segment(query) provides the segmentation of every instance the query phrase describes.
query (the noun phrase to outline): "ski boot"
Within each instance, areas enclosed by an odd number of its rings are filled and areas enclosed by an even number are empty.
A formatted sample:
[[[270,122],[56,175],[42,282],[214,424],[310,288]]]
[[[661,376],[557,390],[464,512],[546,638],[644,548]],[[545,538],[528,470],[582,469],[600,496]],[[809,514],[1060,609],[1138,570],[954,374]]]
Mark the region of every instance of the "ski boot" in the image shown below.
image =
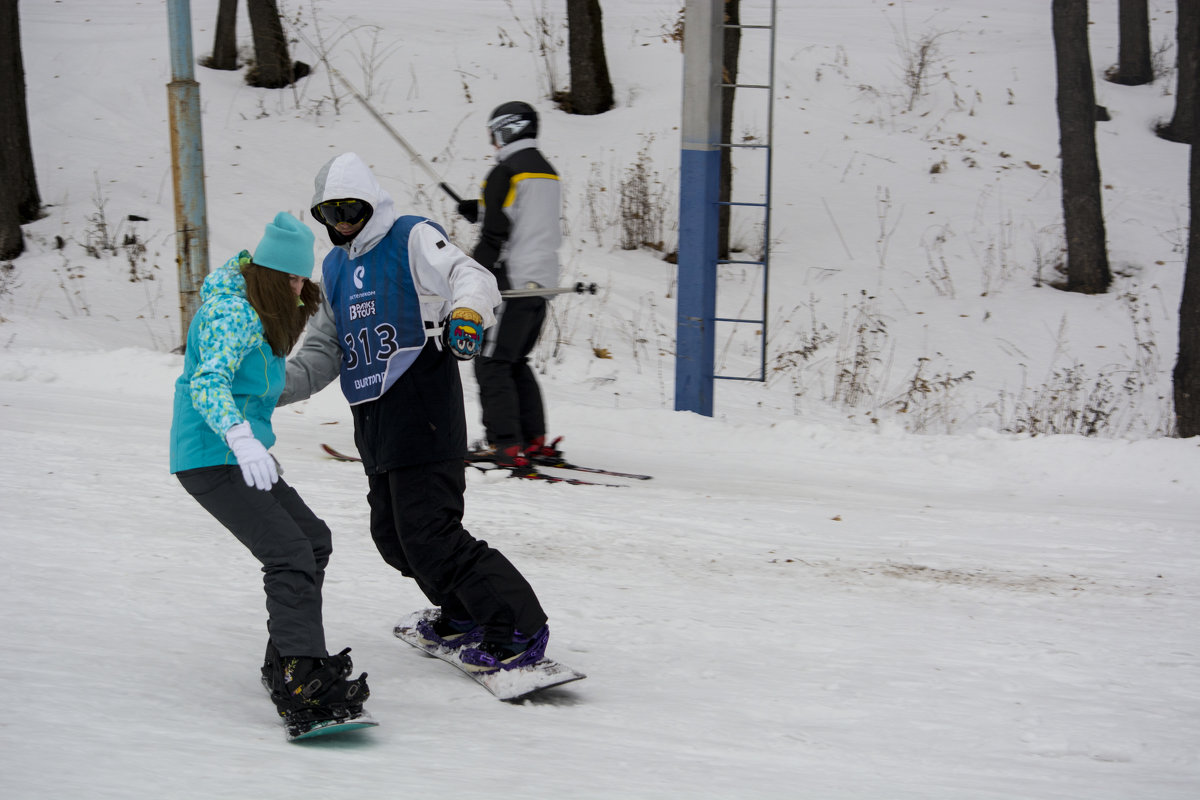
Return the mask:
[[[491,444],[484,442],[477,442],[468,452],[466,458],[467,462],[482,463],[492,463],[498,466],[514,470],[527,470],[531,467],[531,463],[524,453],[522,447],[516,444],[505,446]]]
[[[535,466],[555,466],[566,462],[564,455],[558,446],[563,437],[557,437],[547,444],[545,436],[538,436],[527,445],[524,451],[526,458]]]

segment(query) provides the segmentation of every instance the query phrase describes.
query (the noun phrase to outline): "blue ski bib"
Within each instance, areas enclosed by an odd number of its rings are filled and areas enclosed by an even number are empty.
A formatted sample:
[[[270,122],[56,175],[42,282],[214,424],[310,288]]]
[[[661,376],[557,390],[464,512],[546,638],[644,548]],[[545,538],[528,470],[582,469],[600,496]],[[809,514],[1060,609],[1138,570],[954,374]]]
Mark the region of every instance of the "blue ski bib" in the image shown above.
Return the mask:
[[[409,258],[408,242],[411,231],[417,225],[427,221],[445,235],[439,226],[423,217],[408,215],[399,218],[385,238],[363,256],[352,260],[342,248],[334,248],[323,262],[323,282],[333,312],[342,353],[340,380],[342,390],[351,406],[376,399],[386,392],[417,358],[426,342],[426,333]]]

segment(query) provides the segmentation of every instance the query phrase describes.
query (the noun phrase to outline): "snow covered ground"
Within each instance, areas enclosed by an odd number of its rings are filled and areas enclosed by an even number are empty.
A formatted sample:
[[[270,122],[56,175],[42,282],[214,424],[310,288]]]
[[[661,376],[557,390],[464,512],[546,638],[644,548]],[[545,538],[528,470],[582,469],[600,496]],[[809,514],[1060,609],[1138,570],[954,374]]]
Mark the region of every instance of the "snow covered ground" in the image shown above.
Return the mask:
[[[1186,228],[1186,148],[1156,141],[1147,126],[1171,113],[1170,80],[1151,87],[1096,86],[1115,119],[1099,130],[1111,255],[1120,275],[1109,296],[1077,297],[1034,285],[1039,256],[1058,219],[1052,56],[1046,3],[780,2],[772,355],[798,348],[815,329],[842,333],[867,296],[886,329],[866,400],[852,408],[833,396],[844,340],[762,384],[719,383],[714,419],[673,412],[673,270],[651,251],[621,252],[615,226],[589,229],[589,202],[604,203],[644,147],[666,186],[676,180],[679,50],[661,39],[680,3],[605,0],[606,40],[620,107],[595,119],[566,118],[543,99],[544,69],[525,39],[535,4],[453,0],[418,11],[380,0],[356,2],[350,24],[375,25],[390,53],[375,102],[462,192],[487,170],[481,120],[500,101],[524,97],[544,109],[545,148],[569,186],[567,279],[600,282],[601,295],[557,300],[554,332],[538,350],[552,427],[577,462],[655,475],[625,488],[554,486],[470,476],[467,528],[506,552],[530,578],[552,618],[550,653],[590,678],[519,704],[501,704],[459,673],[392,638],[390,625],[425,599],[381,562],[369,541],[362,470],[322,457],[318,443],[351,448],[349,413],[335,387],[276,414],[277,455],[289,480],[336,533],[325,593],[328,639],[368,672],[378,729],[289,746],[256,677],[265,633],[258,565],[166,474],[166,442],[178,330],[165,83],[169,80],[165,2],[112,0],[101,14],[86,0],[30,0],[20,8],[37,176],[49,216],[28,226],[29,252],[0,270],[0,487],[0,619],[9,647],[0,675],[15,705],[0,723],[0,793],[6,798],[287,798],[310,795],[577,798],[1191,798],[1200,794],[1200,554],[1200,447],[1162,437]],[[305,213],[314,171],[332,154],[352,148],[372,161],[397,201],[451,223],[448,203],[351,98],[333,115],[321,70],[294,93],[251,90],[240,75],[200,70],[213,262],[253,245],[275,210]],[[1085,377],[1137,375],[1146,388],[1121,408],[1116,436],[1028,436],[1003,432],[1006,409],[1069,367]],[[910,114],[897,107],[896,32],[941,31],[948,76]],[[924,408],[920,425],[891,406],[921,354],[946,375],[977,374]],[[1115,61],[1116,0],[1091,3],[1096,71]],[[88,256],[101,210],[117,235],[135,234],[148,248]],[[217,0],[192,0],[197,57],[209,49]],[[1174,32],[1173,3],[1151,0],[1155,43]],[[332,3],[281,3],[291,11],[335,25]],[[351,36],[332,55],[357,74]],[[742,370],[754,355],[728,347],[729,367]],[[468,368],[468,419],[479,413]]]

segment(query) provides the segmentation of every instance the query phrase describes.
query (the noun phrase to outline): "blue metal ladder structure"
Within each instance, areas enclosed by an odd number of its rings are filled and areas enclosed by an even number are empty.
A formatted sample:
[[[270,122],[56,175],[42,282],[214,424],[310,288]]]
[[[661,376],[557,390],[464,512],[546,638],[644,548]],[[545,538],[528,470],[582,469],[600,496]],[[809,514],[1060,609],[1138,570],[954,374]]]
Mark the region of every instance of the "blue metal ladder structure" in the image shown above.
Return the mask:
[[[767,359],[770,257],[772,154],[774,96],[776,0],[769,0],[769,21],[764,24],[722,24],[723,29],[737,29],[743,32],[762,32],[768,40],[767,74],[765,83],[720,83],[721,91],[766,92],[767,130],[765,140],[758,142],[720,142],[717,147],[729,152],[731,163],[735,151],[741,149],[762,151],[764,158],[764,185],[761,201],[737,201],[733,199],[734,190],[729,201],[718,201],[718,205],[733,208],[760,209],[762,216],[761,230],[762,238],[758,258],[744,259],[731,258],[717,260],[718,273],[724,267],[738,265],[756,267],[760,270],[761,303],[759,316],[754,318],[714,316],[714,323],[759,326],[759,359],[757,375],[724,375],[713,373],[713,380],[766,382]],[[747,37],[743,34],[741,44],[742,52],[747,50]],[[739,77],[743,71],[739,65]]]
[[[769,24],[735,24],[741,33],[767,32],[769,40],[766,83],[729,83],[724,74],[724,39],[727,29],[723,0],[687,0],[681,128],[680,191],[676,332],[675,409],[713,416],[715,378],[766,382],[771,183],[771,154],[773,125],[776,0],[757,0],[758,9],[769,8]],[[736,212],[748,208],[762,213],[762,242],[758,258],[719,260],[719,218],[722,207],[729,209],[731,231]],[[721,110],[724,93],[742,90],[735,116],[744,115],[740,109],[755,92],[766,91],[766,135],[758,141],[722,142]],[[716,327],[745,325],[758,325],[758,369],[745,369],[741,375],[716,375]],[[757,201],[720,200],[721,155],[728,155],[732,166],[737,166],[734,153],[756,150],[766,158],[763,169],[764,189]],[[761,313],[757,319],[718,313],[719,272],[737,267],[760,271]],[[743,36],[739,53],[738,74],[749,74],[746,55],[761,59],[762,48],[753,49]],[[737,338],[738,328],[733,327],[727,341],[730,348]],[[739,352],[752,353],[753,347],[742,347]]]

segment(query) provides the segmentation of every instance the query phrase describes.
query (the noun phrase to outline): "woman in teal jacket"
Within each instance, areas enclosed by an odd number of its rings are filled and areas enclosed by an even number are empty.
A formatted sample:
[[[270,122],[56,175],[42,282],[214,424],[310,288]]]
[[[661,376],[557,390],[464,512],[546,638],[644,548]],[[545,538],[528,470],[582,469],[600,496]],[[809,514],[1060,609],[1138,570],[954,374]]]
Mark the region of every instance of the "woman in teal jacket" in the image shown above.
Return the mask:
[[[279,476],[278,464],[267,449],[276,442],[270,419],[284,385],[286,357],[300,337],[306,323],[321,303],[320,289],[310,280],[314,264],[312,232],[293,216],[281,211],[268,226],[253,255],[244,250],[206,278],[201,293],[202,304],[189,327],[183,372],[176,382],[170,448],[170,468],[185,489],[261,561],[268,616],[269,639],[262,674],[281,715],[298,722],[357,715],[369,693],[364,676],[348,681],[352,666],[347,649],[331,658],[326,648],[322,617],[322,582],[332,548],[330,529]]]

